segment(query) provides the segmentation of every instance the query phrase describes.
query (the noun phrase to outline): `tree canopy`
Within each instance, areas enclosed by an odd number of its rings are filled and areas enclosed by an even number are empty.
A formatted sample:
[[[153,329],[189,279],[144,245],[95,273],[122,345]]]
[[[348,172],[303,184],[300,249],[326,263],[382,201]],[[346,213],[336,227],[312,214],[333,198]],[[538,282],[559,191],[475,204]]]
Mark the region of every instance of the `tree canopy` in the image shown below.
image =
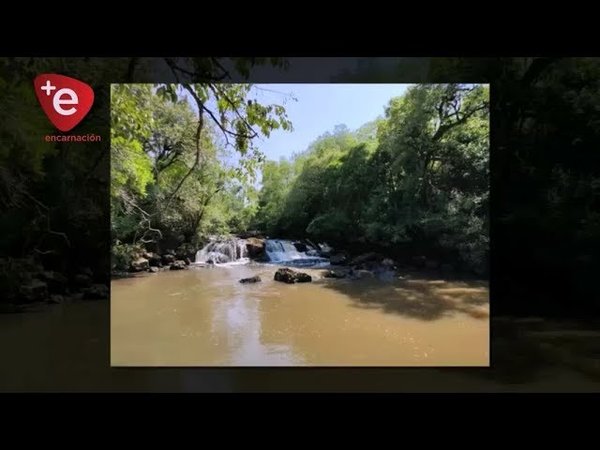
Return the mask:
[[[117,243],[157,243],[170,237],[175,241],[199,244],[207,235],[240,231],[247,227],[252,214],[253,184],[258,166],[263,160],[263,156],[252,140],[260,135],[267,136],[275,128],[291,129],[291,124],[285,115],[285,110],[280,105],[264,105],[247,99],[251,85],[222,85],[208,83],[175,85],[112,85],[111,132],[111,208],[113,237]],[[226,163],[233,158],[236,163]]]
[[[416,251],[431,251],[455,257],[471,269],[485,274],[487,262],[489,211],[489,91],[486,86],[451,85],[423,85],[411,87],[404,96],[390,100],[384,118],[364,125],[353,133],[342,125],[318,138],[306,151],[289,161],[269,162],[265,165],[256,226],[265,228],[269,233],[308,237],[340,244],[357,243],[386,247],[392,252],[410,248]]]

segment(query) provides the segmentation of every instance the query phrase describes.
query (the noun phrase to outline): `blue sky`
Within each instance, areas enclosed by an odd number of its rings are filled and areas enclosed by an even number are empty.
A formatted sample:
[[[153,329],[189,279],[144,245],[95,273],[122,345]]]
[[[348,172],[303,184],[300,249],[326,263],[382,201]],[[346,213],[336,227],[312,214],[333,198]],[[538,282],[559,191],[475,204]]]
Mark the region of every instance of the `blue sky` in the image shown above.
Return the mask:
[[[273,130],[269,138],[259,137],[255,143],[269,160],[279,160],[281,156],[288,158],[295,154],[305,150],[317,138],[328,131],[332,131],[336,125],[345,124],[350,130],[354,130],[384,114],[384,109],[391,98],[402,95],[410,85],[406,84],[254,84],[249,97],[265,104],[277,104],[285,106],[288,118],[292,123],[294,131]],[[181,94],[187,98],[193,109],[197,112],[197,107],[184,90]],[[238,155],[232,154],[225,159],[235,164]],[[214,110],[216,105],[208,105]]]
[[[289,157],[294,153],[302,152],[318,137],[328,131],[332,131],[337,124],[344,124],[352,131],[384,114],[384,109],[391,98],[402,95],[409,85],[403,84],[257,84],[253,86],[252,97],[264,104],[275,103],[284,105],[294,128],[292,132],[277,130],[273,131],[268,139],[260,138],[256,143],[269,160],[278,160],[281,156]],[[290,93],[296,100],[291,100]]]

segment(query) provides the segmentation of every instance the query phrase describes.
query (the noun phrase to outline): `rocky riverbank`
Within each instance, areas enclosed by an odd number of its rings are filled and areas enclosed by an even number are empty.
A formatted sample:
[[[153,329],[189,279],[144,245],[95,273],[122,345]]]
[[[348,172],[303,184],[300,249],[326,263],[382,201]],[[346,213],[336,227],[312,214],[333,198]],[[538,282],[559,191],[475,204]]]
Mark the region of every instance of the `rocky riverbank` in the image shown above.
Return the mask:
[[[441,261],[421,255],[407,254],[398,256],[398,253],[378,251],[360,252],[360,247],[349,244],[344,247],[334,248],[326,243],[315,243],[307,239],[287,240],[283,239],[267,238],[259,232],[252,232],[237,236],[214,237],[205,245],[200,248],[191,244],[183,244],[175,249],[169,249],[162,253],[149,251],[139,246],[129,246],[126,253],[120,255],[113,267],[113,278],[144,272],[156,273],[162,270],[186,270],[194,262],[199,265],[207,265],[254,261],[259,262],[267,262],[296,267],[332,266],[330,270],[324,272],[323,277],[356,279],[369,278],[390,278],[396,274],[410,272],[422,272],[445,278],[472,278],[475,274],[467,272],[447,261]]]
[[[72,273],[63,273],[44,266],[35,256],[25,258],[0,258],[0,289],[3,294],[0,303],[0,312],[18,312],[30,306],[43,303],[48,304],[58,304],[73,300],[96,300],[109,299],[109,290],[107,284],[103,283],[104,274],[96,274],[86,267],[82,267]]]
[[[113,261],[111,273],[112,278],[119,278],[142,272],[156,273],[162,270],[184,270],[188,268],[195,258],[195,247],[190,244],[186,244],[179,247],[175,250],[170,249],[163,253],[153,252],[147,250],[141,246],[121,246],[118,253],[113,249]]]

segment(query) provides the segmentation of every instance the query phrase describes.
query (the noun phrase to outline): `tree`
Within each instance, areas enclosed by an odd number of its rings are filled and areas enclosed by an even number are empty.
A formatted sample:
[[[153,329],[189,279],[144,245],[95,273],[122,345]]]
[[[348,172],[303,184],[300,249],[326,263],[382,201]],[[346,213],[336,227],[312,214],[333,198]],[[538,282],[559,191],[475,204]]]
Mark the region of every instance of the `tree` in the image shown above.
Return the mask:
[[[262,229],[269,233],[275,233],[280,231],[282,226],[280,222],[284,212],[284,203],[289,191],[293,176],[293,168],[291,163],[285,159],[281,159],[278,163],[273,161],[266,161],[262,168],[262,186],[258,201],[258,208],[254,222],[256,228]]]
[[[290,128],[292,124],[285,118],[285,110],[280,105],[263,105],[246,99],[252,87],[248,85],[223,85],[207,83],[179,85],[113,85],[112,136],[112,154],[114,162],[111,183],[113,236],[117,241],[148,244],[164,240],[197,244],[208,234],[238,231],[247,226],[254,211],[251,201],[255,199],[251,186],[257,164],[261,163],[262,155],[252,142],[259,135],[267,135],[276,127]],[[236,166],[224,162],[228,155],[237,157]]]
[[[417,85],[407,90],[406,95],[391,100],[385,112],[385,117],[369,123],[352,132],[344,126],[336,126],[332,133],[325,133],[291,161],[269,162],[264,168],[259,211],[269,232],[296,237],[306,236],[318,240],[325,240],[340,246],[380,247],[399,254],[406,250],[429,253],[452,260],[459,260],[468,267],[482,273],[486,271],[488,246],[489,134],[489,92],[484,85]]]

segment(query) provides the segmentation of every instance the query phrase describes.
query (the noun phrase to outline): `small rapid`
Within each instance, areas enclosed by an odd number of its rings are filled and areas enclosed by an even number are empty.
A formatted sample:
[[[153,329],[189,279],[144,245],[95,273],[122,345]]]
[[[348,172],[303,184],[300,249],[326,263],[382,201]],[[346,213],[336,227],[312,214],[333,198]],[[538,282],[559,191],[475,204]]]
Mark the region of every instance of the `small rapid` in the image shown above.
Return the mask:
[[[254,260],[264,263],[302,267],[322,267],[329,264],[328,258],[320,256],[320,250],[308,244],[295,242],[290,240],[276,239],[264,239],[264,252],[259,257],[255,257]],[[212,240],[195,254],[195,265],[213,264],[223,266],[246,264],[251,261],[248,249],[249,240],[232,237]]]
[[[297,247],[291,240],[267,239],[265,243],[265,252],[270,263],[286,265],[306,267],[315,266],[323,266],[329,264],[329,259],[319,256],[319,250],[308,245],[304,244],[305,250],[300,252]]]
[[[232,238],[224,240],[218,240],[212,241],[196,253],[195,259],[195,263],[222,264],[244,264],[250,261],[247,249],[246,241],[242,239]]]

